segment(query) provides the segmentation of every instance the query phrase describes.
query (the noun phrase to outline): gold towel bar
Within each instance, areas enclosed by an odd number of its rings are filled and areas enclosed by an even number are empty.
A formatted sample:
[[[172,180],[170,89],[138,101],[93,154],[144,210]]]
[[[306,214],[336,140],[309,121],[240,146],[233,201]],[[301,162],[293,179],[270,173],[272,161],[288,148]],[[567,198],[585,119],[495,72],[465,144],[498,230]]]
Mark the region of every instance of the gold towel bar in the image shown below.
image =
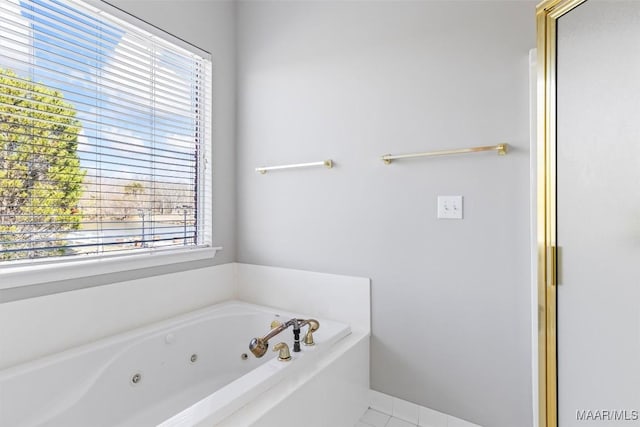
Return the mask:
[[[488,151],[497,151],[499,155],[506,155],[508,148],[508,144],[504,143],[498,145],[488,146],[483,146],[449,150],[445,150],[429,152],[395,155],[387,154],[382,156],[381,158],[385,164],[390,164],[392,160],[419,157],[427,157],[460,154]]]

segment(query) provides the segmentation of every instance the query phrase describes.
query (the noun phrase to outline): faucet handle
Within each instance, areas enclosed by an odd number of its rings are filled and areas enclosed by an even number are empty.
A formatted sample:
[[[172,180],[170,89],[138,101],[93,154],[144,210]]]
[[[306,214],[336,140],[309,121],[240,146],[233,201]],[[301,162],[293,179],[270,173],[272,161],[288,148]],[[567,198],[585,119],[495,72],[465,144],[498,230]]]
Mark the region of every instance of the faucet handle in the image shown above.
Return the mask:
[[[308,331],[305,336],[304,341],[304,345],[307,346],[314,346],[315,344],[312,333],[311,331]]]
[[[315,345],[315,343],[313,337],[313,332],[317,331],[319,328],[319,322],[313,319],[309,319],[308,322],[308,329],[304,339],[304,345],[307,346],[311,346]]]
[[[273,351],[279,351],[278,360],[280,361],[287,362],[291,360],[292,359],[290,353],[289,348],[287,344],[283,342],[280,342],[273,347]]]

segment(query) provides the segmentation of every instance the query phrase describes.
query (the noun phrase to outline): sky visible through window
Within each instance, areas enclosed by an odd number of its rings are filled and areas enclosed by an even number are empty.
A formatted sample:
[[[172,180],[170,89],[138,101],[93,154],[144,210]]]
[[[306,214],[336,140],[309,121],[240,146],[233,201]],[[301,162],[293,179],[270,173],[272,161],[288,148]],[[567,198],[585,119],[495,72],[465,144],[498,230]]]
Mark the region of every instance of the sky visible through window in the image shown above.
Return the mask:
[[[5,43],[0,68],[11,70],[20,79],[28,80],[60,92],[66,102],[72,105],[81,126],[77,139],[77,155],[83,175],[83,190],[74,212],[81,217],[79,227],[67,231],[61,244],[61,236],[49,237],[57,246],[74,247],[56,254],[68,255],[159,246],[197,244],[197,173],[202,135],[202,101],[204,89],[197,81],[202,77],[198,60],[149,35],[130,31],[126,24],[110,23],[67,2],[55,0],[0,0],[5,2],[4,10],[17,9],[24,22],[0,30],[16,43]]]

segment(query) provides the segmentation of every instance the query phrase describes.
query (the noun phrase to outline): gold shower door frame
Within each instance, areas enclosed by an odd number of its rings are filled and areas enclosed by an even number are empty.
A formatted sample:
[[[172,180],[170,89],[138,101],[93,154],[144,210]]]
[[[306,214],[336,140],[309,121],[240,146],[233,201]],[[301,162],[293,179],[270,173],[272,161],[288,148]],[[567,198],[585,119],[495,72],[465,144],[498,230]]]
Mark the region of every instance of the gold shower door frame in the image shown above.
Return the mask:
[[[557,379],[557,335],[556,330],[557,302],[556,199],[556,88],[557,20],[587,0],[544,0],[537,7],[537,175],[538,179],[537,212],[538,316],[539,427],[557,427],[558,422]]]

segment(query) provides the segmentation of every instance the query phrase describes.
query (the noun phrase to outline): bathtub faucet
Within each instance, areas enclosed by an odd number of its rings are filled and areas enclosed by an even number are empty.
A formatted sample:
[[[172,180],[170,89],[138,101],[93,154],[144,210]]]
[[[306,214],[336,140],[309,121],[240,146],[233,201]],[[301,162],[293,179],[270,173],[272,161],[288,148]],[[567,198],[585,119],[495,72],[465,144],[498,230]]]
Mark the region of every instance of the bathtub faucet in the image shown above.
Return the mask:
[[[268,334],[261,338],[257,337],[252,339],[249,345],[250,351],[258,358],[262,357],[266,352],[268,348],[268,341],[283,331],[290,327],[293,327],[294,337],[294,352],[300,352],[300,328],[308,324],[308,330],[305,337],[305,344],[309,345],[313,345],[313,334],[319,327],[319,322],[314,319],[300,319],[294,318],[273,328]]]

